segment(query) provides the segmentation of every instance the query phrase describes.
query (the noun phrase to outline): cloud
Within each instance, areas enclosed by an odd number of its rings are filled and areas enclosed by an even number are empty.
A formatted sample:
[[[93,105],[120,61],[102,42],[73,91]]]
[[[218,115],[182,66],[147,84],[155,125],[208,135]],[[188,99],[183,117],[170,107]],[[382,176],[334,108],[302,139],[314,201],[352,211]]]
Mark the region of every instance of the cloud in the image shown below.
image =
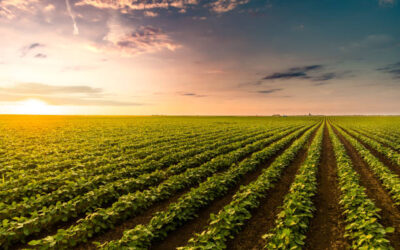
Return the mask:
[[[396,63],[387,65],[387,66],[380,68],[376,69],[379,71],[389,74],[391,74],[394,79],[400,79],[400,62],[398,62]]]
[[[79,35],[79,31],[76,21],[74,13],[72,11],[69,0],[65,0],[66,5],[68,13],[70,16],[72,20],[73,24],[73,34],[75,35]]]
[[[219,13],[223,13],[228,12],[234,9],[238,6],[241,5],[246,4],[251,0],[217,0],[211,4],[211,9],[215,12]]]
[[[178,92],[178,94],[182,96],[197,97],[207,97],[207,95],[201,95],[196,93],[190,92]]]
[[[281,91],[284,89],[280,88],[275,88],[273,89],[269,89],[256,91],[257,93],[264,94],[269,94]]]
[[[42,53],[39,53],[34,56],[36,58],[41,58],[42,59],[47,58],[47,55]]]
[[[318,70],[323,68],[323,65],[308,65],[310,66],[297,67],[289,68],[288,70],[281,72],[276,72],[266,76],[261,80],[283,80],[297,78],[304,79],[308,79],[311,77],[307,74],[311,71],[313,71]]]
[[[45,45],[37,42],[33,43],[32,43],[26,46],[21,49],[21,57],[22,57],[26,56],[29,52],[38,48],[45,47]]]
[[[134,30],[132,30],[119,24],[112,20],[109,23],[109,33],[103,38],[104,44],[92,44],[89,48],[94,50],[103,52],[106,51],[117,53],[126,56],[132,56],[145,53],[152,53],[164,50],[174,51],[181,46],[173,42],[171,38],[163,31],[161,29],[150,26],[141,26]]]
[[[17,11],[32,13],[36,12],[37,8],[36,10],[35,4],[39,2],[39,0],[31,0],[27,1],[21,0],[3,0],[1,1],[0,2],[0,17],[4,17],[9,20],[11,20],[17,17],[16,12]]]
[[[347,45],[340,47],[340,50],[344,52],[353,52],[364,49],[380,49],[389,48],[395,46],[398,42],[392,36],[385,34],[371,34],[359,41],[351,43]]]
[[[101,9],[109,9],[120,10],[121,12],[142,10],[143,11],[147,11],[159,9],[177,9],[179,13],[185,13],[187,9],[194,6],[198,6],[208,8],[213,12],[222,13],[230,11],[236,8],[240,5],[250,2],[250,0],[216,0],[210,1],[188,0],[155,0],[151,1],[141,0],[118,0],[120,1],[112,0],[81,0],[74,5],[78,6],[82,6],[87,5],[95,7]]]
[[[20,83],[11,87],[5,88],[0,88],[0,91],[9,93],[20,94],[36,94],[40,95],[61,94],[96,94],[104,92],[99,88],[93,88],[89,86],[62,86],[50,85],[39,83]]]
[[[172,7],[179,9],[184,9],[188,6],[197,4],[199,2],[196,0],[155,0],[151,1],[141,0],[118,0],[120,1],[112,0],[81,0],[74,5],[78,6],[89,5],[97,8],[104,9],[126,10],[140,10],[163,9],[167,9]]]
[[[66,105],[89,106],[93,105],[108,106],[132,106],[145,105],[141,103],[120,101],[121,100],[110,100],[102,98],[105,94],[103,89],[83,85],[77,86],[60,86],[37,83],[20,83],[13,86],[5,88],[0,88],[0,100],[3,102],[15,102],[30,99],[39,99],[53,105]]]
[[[159,14],[153,11],[145,11],[143,12],[144,16],[151,17],[157,17],[158,15]]]
[[[61,106],[67,105],[70,106],[138,106],[147,105],[144,103],[130,102],[116,101],[112,100],[96,99],[92,99],[77,97],[66,97],[40,96],[40,97],[33,95],[17,95],[1,94],[0,92],[0,102],[18,102],[31,99],[38,99],[50,105]]]
[[[394,5],[395,4],[395,0],[378,0],[380,6],[383,7],[389,7]]]

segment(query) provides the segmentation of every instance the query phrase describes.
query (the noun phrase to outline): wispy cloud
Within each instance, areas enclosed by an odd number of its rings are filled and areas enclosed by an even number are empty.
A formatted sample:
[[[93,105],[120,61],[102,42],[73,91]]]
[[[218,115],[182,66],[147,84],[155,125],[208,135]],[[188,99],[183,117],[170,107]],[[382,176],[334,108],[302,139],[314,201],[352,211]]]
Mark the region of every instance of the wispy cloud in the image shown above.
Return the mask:
[[[51,85],[40,83],[20,83],[13,86],[6,88],[0,88],[0,91],[9,93],[24,94],[37,94],[41,95],[60,94],[96,94],[104,92],[101,88],[93,88],[89,86],[65,86]]]
[[[117,1],[113,0],[82,0],[74,4],[78,6],[89,5],[101,9],[109,9],[120,10],[121,12],[140,10],[148,12],[149,10],[164,9],[175,9],[180,13],[185,13],[188,8],[195,6],[208,9],[213,12],[217,13],[221,13],[228,12],[233,10],[239,6],[250,2],[250,0],[214,0],[210,1],[190,0],[151,0],[153,1],[139,0],[134,1],[128,0],[121,0]]]
[[[178,92],[178,94],[182,96],[195,97],[207,97],[207,95],[198,94],[193,92]]]
[[[380,6],[382,7],[386,7],[393,6],[395,4],[395,0],[378,0]]]
[[[34,56],[36,58],[41,58],[42,59],[47,58],[47,55],[42,53],[39,53]]]
[[[50,105],[61,106],[67,105],[68,106],[139,106],[146,105],[145,103],[131,102],[118,101],[112,100],[97,99],[93,99],[78,97],[69,97],[47,96],[25,95],[19,95],[1,94],[0,92],[0,102],[18,102],[31,99],[38,99],[45,102]]]
[[[353,42],[349,44],[342,46],[339,49],[344,52],[348,52],[353,53],[364,49],[380,49],[389,48],[397,45],[398,43],[399,42],[390,35],[386,34],[371,34],[358,41]]]
[[[280,72],[276,72],[268,75],[261,79],[264,80],[283,80],[297,78],[304,79],[308,79],[311,77],[307,74],[311,71],[313,71],[318,70],[323,68],[323,65],[308,65],[310,66],[296,67],[290,68],[287,70]]]
[[[74,13],[72,11],[69,0],[65,0],[68,13],[70,16],[72,20],[73,24],[73,34],[75,35],[79,35],[79,31],[76,21]]]
[[[144,105],[143,103],[122,101],[120,100],[116,100],[104,99],[105,93],[102,88],[95,88],[83,85],[79,86],[75,86],[51,85],[39,83],[20,83],[13,86],[0,88],[0,102],[15,102],[30,99],[39,99],[53,105],[65,105],[88,106],[94,105],[103,106],[133,106]]]
[[[18,0],[4,0],[0,1],[0,17],[4,17],[7,19],[11,20],[17,18],[16,11],[20,11],[30,13],[32,13],[36,11],[36,9],[34,5],[35,4],[39,2],[39,0],[32,0],[28,1]]]
[[[34,43],[32,43],[22,48],[21,49],[21,57],[25,57],[29,52],[38,48],[46,47],[44,46],[46,45],[36,42]]]
[[[262,94],[269,94],[281,91],[284,89],[281,88],[275,88],[273,89],[259,90],[255,92]]]
[[[234,9],[239,5],[247,4],[251,0],[217,0],[210,5],[212,6],[211,8],[214,12],[221,13],[228,12]]]
[[[152,53],[166,49],[172,51],[174,51],[181,46],[173,41],[163,30],[150,26],[141,26],[134,30],[123,26],[113,20],[108,23],[109,28],[109,32],[104,38],[104,44],[92,44],[89,48],[102,52],[106,51],[119,53],[121,55],[128,56],[132,56],[145,53]]]
[[[389,74],[391,74],[394,79],[400,79],[400,62],[398,62],[396,63],[387,65],[387,66],[380,68],[376,69],[379,71]]]

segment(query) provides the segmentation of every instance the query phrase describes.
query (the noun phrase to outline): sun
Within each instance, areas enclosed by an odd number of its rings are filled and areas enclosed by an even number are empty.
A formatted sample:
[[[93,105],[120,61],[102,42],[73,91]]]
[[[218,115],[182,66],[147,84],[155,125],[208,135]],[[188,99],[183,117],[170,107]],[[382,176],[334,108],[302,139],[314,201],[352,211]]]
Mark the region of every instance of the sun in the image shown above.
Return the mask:
[[[37,99],[28,99],[23,101],[22,101],[17,104],[14,109],[15,109],[14,114],[21,114],[40,115],[57,114],[58,112],[58,108],[54,106],[52,106],[41,100]]]

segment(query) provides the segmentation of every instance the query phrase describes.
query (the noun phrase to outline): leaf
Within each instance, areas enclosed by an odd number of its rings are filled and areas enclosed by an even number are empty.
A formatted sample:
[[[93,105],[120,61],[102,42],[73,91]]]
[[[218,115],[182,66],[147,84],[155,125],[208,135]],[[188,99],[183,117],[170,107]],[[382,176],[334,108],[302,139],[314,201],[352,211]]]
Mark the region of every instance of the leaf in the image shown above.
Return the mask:
[[[391,227],[386,227],[388,228],[385,228],[386,233],[394,233],[395,232],[395,228]]]

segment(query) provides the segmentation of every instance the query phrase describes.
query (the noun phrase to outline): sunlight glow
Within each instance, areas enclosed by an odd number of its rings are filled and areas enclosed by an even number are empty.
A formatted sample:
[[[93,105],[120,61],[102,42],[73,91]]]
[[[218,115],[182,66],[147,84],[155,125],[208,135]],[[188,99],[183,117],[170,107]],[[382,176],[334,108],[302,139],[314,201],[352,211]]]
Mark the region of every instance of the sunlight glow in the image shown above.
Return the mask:
[[[45,102],[38,99],[28,99],[23,101],[22,101],[15,105],[14,108],[13,114],[23,114],[38,115],[59,114],[59,108],[55,106],[50,105]]]

